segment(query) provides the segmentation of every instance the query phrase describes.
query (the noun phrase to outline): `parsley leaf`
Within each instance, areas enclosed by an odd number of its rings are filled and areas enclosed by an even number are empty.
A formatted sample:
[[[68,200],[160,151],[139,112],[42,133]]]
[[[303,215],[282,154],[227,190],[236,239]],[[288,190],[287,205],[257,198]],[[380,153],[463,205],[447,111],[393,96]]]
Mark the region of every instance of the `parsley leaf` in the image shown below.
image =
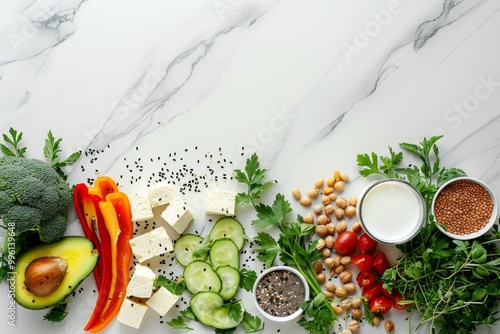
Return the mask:
[[[242,268],[240,271],[240,280],[239,287],[243,288],[247,291],[252,291],[253,287],[254,284],[257,278],[257,274],[255,271]]]
[[[265,169],[261,169],[257,154],[255,152],[251,157],[247,159],[244,171],[240,169],[235,169],[235,179],[239,182],[247,185],[247,192],[242,192],[237,194],[236,199],[236,204],[254,204],[256,200],[259,200],[263,191],[275,182],[273,181],[269,181],[263,182],[264,176],[267,170]]]
[[[51,309],[48,313],[44,315],[43,319],[54,323],[55,322],[62,322],[66,317],[69,313],[66,311],[66,307],[68,303],[67,301],[63,301],[58,304]]]
[[[12,147],[10,147],[4,144],[0,144],[0,149],[2,153],[6,156],[13,156],[24,157],[24,154],[28,148],[24,147],[19,147],[19,144],[23,137],[23,133],[18,131],[11,127],[9,130],[10,138],[7,134],[3,134],[3,138],[6,143]]]
[[[81,152],[75,152],[65,159],[61,161],[58,154],[62,151],[59,146],[62,140],[62,137],[56,140],[52,134],[53,133],[49,130],[47,137],[45,141],[44,152],[44,156],[50,160],[49,165],[56,170],[61,177],[66,181],[67,177],[62,170],[63,167],[71,165],[75,163],[81,156]]]
[[[280,252],[280,248],[276,241],[269,233],[263,232],[259,232],[257,236],[253,240],[259,245],[254,251],[258,253],[257,258],[265,264],[265,268],[270,268],[276,258]]]
[[[180,296],[186,289],[186,284],[184,280],[178,281],[169,279],[162,275],[158,275],[155,280],[153,284],[154,289],[158,288],[162,287],[162,286],[166,288],[173,294],[177,296]]]
[[[177,316],[179,317],[174,318],[169,321],[166,322],[168,326],[172,328],[172,329],[176,329],[193,330],[193,328],[189,327],[185,321],[181,316]]]
[[[262,319],[247,312],[245,312],[243,317],[242,324],[245,329],[246,333],[252,333],[262,331],[264,330],[264,324],[262,321]]]

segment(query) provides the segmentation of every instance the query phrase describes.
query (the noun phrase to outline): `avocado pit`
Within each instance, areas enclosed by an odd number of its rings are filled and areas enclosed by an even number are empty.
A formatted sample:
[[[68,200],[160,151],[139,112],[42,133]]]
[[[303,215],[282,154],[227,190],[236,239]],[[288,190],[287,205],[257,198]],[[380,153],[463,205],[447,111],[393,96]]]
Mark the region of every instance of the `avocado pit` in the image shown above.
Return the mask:
[[[37,296],[47,296],[57,289],[66,275],[67,267],[67,261],[59,257],[44,257],[33,260],[26,269],[25,276],[25,283],[30,292]]]

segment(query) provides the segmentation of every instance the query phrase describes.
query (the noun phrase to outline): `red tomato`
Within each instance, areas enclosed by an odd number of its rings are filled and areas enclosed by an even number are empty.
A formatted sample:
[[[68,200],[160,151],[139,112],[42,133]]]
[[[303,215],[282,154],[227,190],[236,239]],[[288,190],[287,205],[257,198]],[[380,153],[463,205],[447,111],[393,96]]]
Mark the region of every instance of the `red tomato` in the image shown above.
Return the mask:
[[[371,285],[364,288],[363,288],[362,292],[362,296],[367,298],[369,302],[375,298],[382,296],[382,285],[379,283],[375,283]]]
[[[352,257],[352,263],[356,265],[361,271],[368,271],[372,269],[374,265],[374,257],[370,254],[365,253],[367,254],[358,254]]]
[[[335,241],[334,245],[334,249],[336,253],[343,256],[352,254],[355,251],[357,244],[358,239],[357,234],[351,231],[344,231],[339,235]]]
[[[376,278],[374,274],[370,272],[364,271],[360,271],[356,277],[356,281],[357,281],[359,287],[364,288],[371,285],[375,282]]]
[[[399,310],[404,310],[406,309],[411,305],[407,304],[398,304],[399,301],[403,300],[403,298],[401,294],[398,293],[394,295],[392,299],[392,307]]]
[[[384,297],[376,297],[370,301],[370,311],[377,314],[384,314],[388,312],[392,307],[392,305],[391,301]]]
[[[385,270],[390,268],[390,265],[385,254],[382,252],[380,252],[375,255],[374,266],[375,271],[380,275],[382,275],[385,271]]]
[[[358,250],[362,253],[372,253],[376,248],[378,244],[378,242],[371,238],[368,234],[364,233],[359,237],[358,244]]]
[[[383,288],[382,289],[382,295],[388,299],[392,299],[393,297],[397,292],[394,288],[392,293],[391,293],[386,289],[383,287],[383,282],[381,282]]]

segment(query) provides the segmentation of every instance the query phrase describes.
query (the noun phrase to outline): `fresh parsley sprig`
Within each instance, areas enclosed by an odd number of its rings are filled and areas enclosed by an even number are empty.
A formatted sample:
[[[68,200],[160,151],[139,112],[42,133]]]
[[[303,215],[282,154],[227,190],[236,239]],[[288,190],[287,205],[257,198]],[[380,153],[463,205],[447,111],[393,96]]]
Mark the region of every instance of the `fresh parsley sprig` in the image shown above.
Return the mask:
[[[12,156],[23,157],[27,149],[26,147],[20,147],[20,142],[23,136],[23,133],[18,131],[11,127],[9,130],[9,134],[3,134],[3,138],[6,144],[0,144],[0,149],[2,153],[6,156]]]
[[[237,204],[251,204],[255,210],[257,217],[252,224],[262,229],[273,227],[279,230],[279,236],[277,240],[268,233],[261,230],[253,240],[258,245],[254,251],[258,253],[257,258],[264,262],[267,268],[273,265],[277,256],[283,264],[297,268],[306,280],[312,295],[311,299],[303,303],[302,308],[306,311],[308,318],[302,318],[297,322],[300,326],[312,333],[329,333],[337,318],[328,300],[326,299],[316,278],[316,273],[311,265],[322,256],[316,249],[317,240],[308,243],[304,240],[314,233],[314,226],[303,222],[302,218],[298,214],[296,221],[288,222],[287,217],[292,210],[290,204],[282,194],[277,194],[271,206],[256,201],[261,198],[262,192],[271,185],[274,181],[263,181],[267,170],[261,168],[258,157],[255,153],[246,160],[245,170],[235,170],[237,180],[241,183],[246,185],[246,192],[237,194]]]
[[[80,158],[82,152],[73,152],[70,156],[63,160],[60,160],[59,154],[62,150],[61,151],[60,145],[62,138],[56,140],[53,135],[51,131],[49,130],[47,137],[45,140],[44,152],[44,156],[49,159],[49,163],[52,168],[54,168],[63,179],[67,178],[62,168],[67,166],[72,165]]]
[[[180,281],[166,278],[164,275],[158,275],[153,283],[153,288],[157,289],[161,287],[165,287],[167,289],[173,294],[177,296],[180,296],[186,289],[186,284],[184,280],[180,280]]]

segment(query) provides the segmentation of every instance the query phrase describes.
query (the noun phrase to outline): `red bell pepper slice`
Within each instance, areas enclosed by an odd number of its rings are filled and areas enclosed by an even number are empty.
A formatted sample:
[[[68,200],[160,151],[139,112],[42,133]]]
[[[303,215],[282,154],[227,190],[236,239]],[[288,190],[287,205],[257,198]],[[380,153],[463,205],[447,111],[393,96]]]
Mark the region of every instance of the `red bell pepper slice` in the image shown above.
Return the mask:
[[[100,217],[100,212],[97,204],[99,199],[89,195],[88,188],[85,184],[81,183],[74,186],[73,197],[74,207],[81,224],[85,236],[91,240],[99,254],[99,258],[96,266],[93,271],[93,273],[98,290],[101,288],[102,276],[103,261],[101,257],[101,243],[98,236],[95,231],[96,224]]]
[[[96,333],[102,330],[116,317],[125,298],[127,286],[129,282],[129,277],[130,265],[132,258],[132,251],[129,242],[133,235],[133,226],[131,208],[127,195],[119,191],[107,195],[105,201],[101,201],[99,204],[111,238],[112,267],[115,274],[112,278],[111,285],[106,306],[104,308],[99,320],[89,329],[92,333]]]

